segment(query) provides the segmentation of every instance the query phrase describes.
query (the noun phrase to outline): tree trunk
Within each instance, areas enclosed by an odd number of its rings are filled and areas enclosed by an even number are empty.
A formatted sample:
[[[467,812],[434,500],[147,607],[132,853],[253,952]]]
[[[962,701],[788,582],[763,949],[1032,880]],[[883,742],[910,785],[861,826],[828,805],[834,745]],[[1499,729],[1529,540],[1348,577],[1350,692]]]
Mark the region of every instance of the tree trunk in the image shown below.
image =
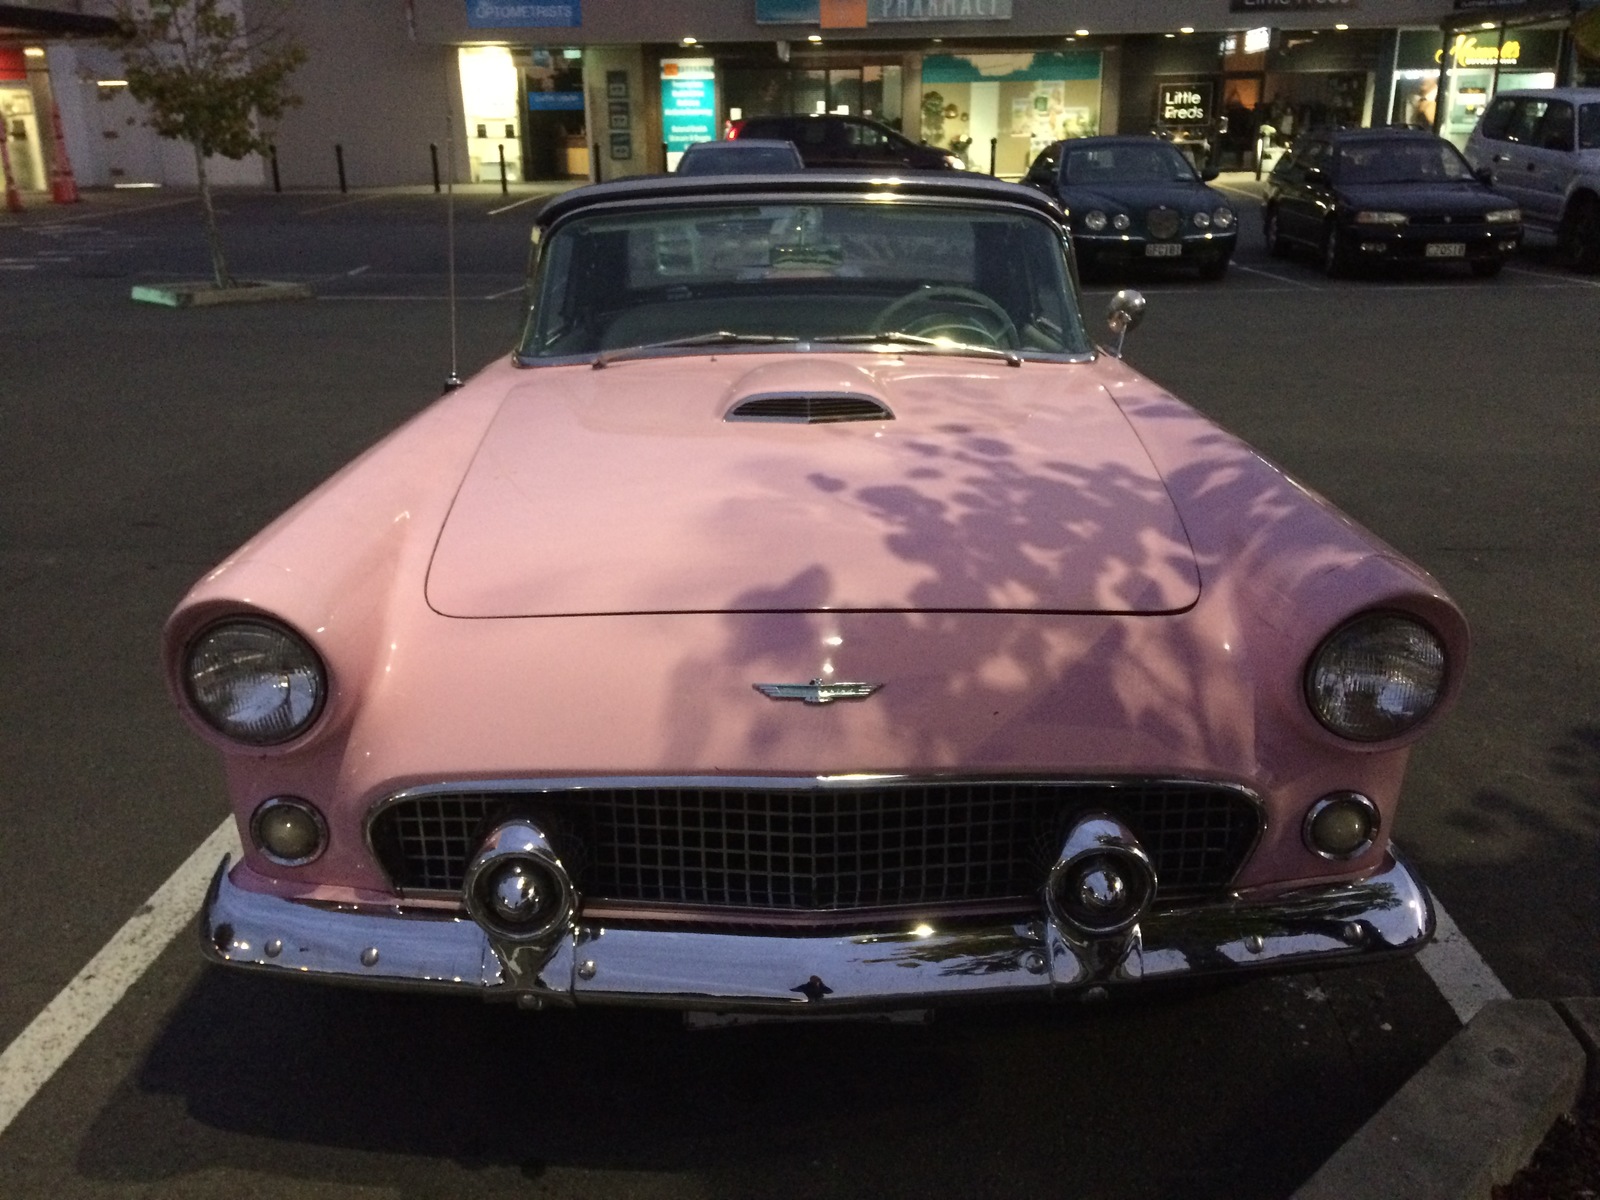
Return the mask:
[[[197,143],[194,147],[196,161],[198,185],[205,222],[206,237],[212,261],[215,283],[218,288],[231,288],[235,284],[228,269],[220,238],[209,180],[206,169],[205,154]]]

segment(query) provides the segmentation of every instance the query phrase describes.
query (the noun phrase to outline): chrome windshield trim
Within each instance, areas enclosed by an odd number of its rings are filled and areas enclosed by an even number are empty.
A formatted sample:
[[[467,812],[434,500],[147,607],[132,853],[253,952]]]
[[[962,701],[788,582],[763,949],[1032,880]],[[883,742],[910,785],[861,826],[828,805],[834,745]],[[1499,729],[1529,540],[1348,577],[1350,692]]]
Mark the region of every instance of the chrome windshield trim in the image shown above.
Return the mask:
[[[921,346],[909,343],[888,342],[866,345],[815,340],[800,340],[771,344],[716,343],[685,347],[648,348],[644,347],[624,348],[627,361],[664,358],[722,356],[736,354],[809,353],[968,357],[992,358],[997,353],[984,348],[970,349]],[[523,369],[583,366],[594,367],[598,358],[607,351],[558,356],[527,356],[519,350],[511,355],[512,366]],[[1095,361],[1097,355],[1093,349],[1081,352],[1054,352],[1027,349],[998,352],[1006,356],[1014,356],[1024,363],[1082,364]]]

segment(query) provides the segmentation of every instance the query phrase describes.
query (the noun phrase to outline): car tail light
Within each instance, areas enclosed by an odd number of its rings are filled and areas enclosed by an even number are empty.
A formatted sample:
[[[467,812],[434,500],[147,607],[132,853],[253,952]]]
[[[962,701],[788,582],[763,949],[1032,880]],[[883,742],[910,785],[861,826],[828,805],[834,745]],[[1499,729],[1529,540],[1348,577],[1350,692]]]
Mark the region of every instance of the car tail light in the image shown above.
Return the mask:
[[[726,138],[730,140],[736,139],[741,136],[744,126],[744,122],[742,119],[728,122],[726,129]]]

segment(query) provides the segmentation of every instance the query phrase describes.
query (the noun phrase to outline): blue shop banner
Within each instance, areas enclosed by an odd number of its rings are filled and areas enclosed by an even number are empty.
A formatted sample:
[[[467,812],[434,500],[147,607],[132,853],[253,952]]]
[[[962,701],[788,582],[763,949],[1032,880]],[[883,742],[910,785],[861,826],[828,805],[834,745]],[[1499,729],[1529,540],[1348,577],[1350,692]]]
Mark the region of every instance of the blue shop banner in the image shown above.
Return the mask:
[[[821,0],[755,0],[755,15],[757,23],[790,24],[817,24],[820,20]]]
[[[580,91],[529,91],[528,96],[528,103],[530,111],[581,111],[584,107],[584,94]]]
[[[544,28],[555,27],[577,27],[581,25],[581,0],[560,0],[556,2],[521,2],[517,0],[467,0],[467,17],[469,27],[477,29],[520,27]]]
[[[1031,55],[928,55],[923,58],[922,79],[924,84],[939,83],[945,84],[991,82],[1058,81],[1091,81],[1100,78],[1101,62],[1098,51],[1038,52]]]

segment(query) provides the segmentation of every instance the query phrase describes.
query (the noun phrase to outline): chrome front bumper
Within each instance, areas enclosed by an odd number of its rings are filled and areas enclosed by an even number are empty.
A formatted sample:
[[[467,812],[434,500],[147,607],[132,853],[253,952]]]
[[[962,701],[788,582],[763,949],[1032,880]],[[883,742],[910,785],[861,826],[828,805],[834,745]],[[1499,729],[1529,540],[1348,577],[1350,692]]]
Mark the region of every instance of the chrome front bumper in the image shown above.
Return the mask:
[[[717,1012],[899,1010],[967,1000],[1097,998],[1111,989],[1144,981],[1355,964],[1415,952],[1431,938],[1435,919],[1427,891],[1403,862],[1391,857],[1365,882],[1311,888],[1261,901],[1149,914],[1130,932],[1087,941],[1046,917],[937,929],[924,924],[893,932],[791,936],[603,927],[583,920],[549,950],[500,945],[468,917],[334,907],[287,900],[241,888],[231,881],[224,857],[200,913],[199,932],[206,955],[217,963],[342,983],[450,991],[511,999],[527,1007],[616,1004]]]

